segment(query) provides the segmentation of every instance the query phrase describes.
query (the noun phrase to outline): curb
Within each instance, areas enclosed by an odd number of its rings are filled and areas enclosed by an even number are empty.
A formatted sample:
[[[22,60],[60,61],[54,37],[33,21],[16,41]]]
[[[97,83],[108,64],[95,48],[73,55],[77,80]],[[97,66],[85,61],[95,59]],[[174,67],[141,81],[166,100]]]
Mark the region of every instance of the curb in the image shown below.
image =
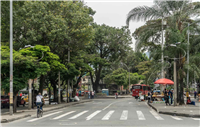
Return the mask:
[[[63,106],[54,108],[52,109],[45,110],[42,112],[46,112],[54,110],[63,108],[78,104],[89,102],[93,101],[91,100],[87,100],[89,101],[80,102],[82,101],[78,102],[77,102]],[[27,115],[26,115],[14,118],[10,119],[1,119],[1,122],[0,123],[6,123],[21,119],[32,116],[29,114]]]
[[[187,117],[200,118],[200,115],[196,115],[181,113],[176,113],[170,112],[160,111],[153,106],[149,103],[146,103],[151,107],[157,112],[161,114],[163,114],[175,116],[182,116]]]
[[[6,123],[10,122],[24,118],[32,116],[29,114],[27,115],[25,115],[20,117],[9,119],[3,119],[2,118],[1,123]]]

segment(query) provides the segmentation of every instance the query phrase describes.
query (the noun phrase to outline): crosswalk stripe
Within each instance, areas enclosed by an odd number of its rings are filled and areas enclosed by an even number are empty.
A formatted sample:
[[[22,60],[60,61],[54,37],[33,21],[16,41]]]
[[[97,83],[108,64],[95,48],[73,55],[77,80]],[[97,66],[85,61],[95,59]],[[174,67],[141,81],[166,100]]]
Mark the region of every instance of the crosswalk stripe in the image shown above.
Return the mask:
[[[53,118],[54,119],[59,119],[70,114],[74,113],[76,111],[72,111],[67,113],[66,113],[57,117]]]
[[[173,119],[178,120],[183,120],[183,119],[173,116],[171,116]]]
[[[150,113],[158,120],[165,120],[163,118],[158,115],[155,111],[151,110]]]
[[[139,120],[146,120],[142,112],[140,111],[136,111],[138,116]]]
[[[96,111],[87,117],[86,116],[86,120],[89,120],[102,111],[100,110],[98,110]]]
[[[57,114],[63,111],[58,111],[60,112],[55,112],[44,116],[39,118],[31,119],[33,120],[29,120],[26,122],[31,122],[45,118],[55,114]]]
[[[200,118],[191,118],[194,120],[200,120]]]
[[[114,110],[112,110],[108,112],[102,119],[103,120],[109,120],[109,119],[114,112]]]
[[[127,120],[128,116],[128,111],[126,110],[125,109],[122,113],[120,120]]]
[[[68,119],[74,119],[82,115],[87,112],[89,111],[87,110],[85,111],[84,111]]]

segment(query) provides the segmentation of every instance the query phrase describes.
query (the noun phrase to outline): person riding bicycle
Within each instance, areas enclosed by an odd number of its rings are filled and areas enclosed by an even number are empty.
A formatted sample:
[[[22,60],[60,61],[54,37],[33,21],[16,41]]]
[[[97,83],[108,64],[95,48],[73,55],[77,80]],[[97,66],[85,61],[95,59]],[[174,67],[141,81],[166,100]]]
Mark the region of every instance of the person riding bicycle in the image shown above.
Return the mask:
[[[37,108],[41,107],[40,108],[42,111],[42,107],[45,102],[43,96],[41,94],[40,92],[36,97],[36,102]]]

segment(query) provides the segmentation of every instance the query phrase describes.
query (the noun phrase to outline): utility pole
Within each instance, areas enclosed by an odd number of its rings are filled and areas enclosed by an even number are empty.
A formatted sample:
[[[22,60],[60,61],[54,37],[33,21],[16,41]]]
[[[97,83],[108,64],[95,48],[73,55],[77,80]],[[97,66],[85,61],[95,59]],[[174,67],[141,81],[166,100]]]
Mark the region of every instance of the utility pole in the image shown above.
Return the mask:
[[[186,96],[189,97],[189,93],[188,89],[189,83],[189,28],[190,24],[188,22],[188,41],[187,46],[188,44],[187,49],[187,62],[188,66],[187,73],[187,92]]]
[[[163,21],[163,16],[162,18],[162,41],[161,48],[162,52],[161,57],[162,66],[161,73],[161,78],[165,78],[164,69],[164,57],[163,53],[164,45],[164,37],[163,26],[164,22]],[[165,87],[162,85],[160,85],[161,92],[163,92],[163,91]]]
[[[28,81],[29,85],[29,93],[28,100],[29,104],[28,105],[28,109],[30,110],[32,106],[32,79],[29,79],[29,83]]]
[[[176,68],[176,59],[174,59],[174,106],[177,106],[177,81]]]
[[[10,106],[10,115],[13,115],[13,2],[14,1],[10,0],[10,98],[9,96],[10,103],[9,108]]]
[[[58,73],[58,104],[62,103],[61,102],[61,99],[60,96],[61,98],[60,93],[60,70]]]

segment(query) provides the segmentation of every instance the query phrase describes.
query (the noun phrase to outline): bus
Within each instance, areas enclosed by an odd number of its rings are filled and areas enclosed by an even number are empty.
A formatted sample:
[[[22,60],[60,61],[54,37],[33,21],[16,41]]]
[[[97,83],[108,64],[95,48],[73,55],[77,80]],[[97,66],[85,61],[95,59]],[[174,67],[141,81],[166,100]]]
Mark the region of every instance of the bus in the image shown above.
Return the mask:
[[[139,94],[141,90],[142,95],[148,95],[148,91],[150,91],[150,89],[149,85],[141,84],[136,84],[132,85],[132,90],[131,88],[132,94],[132,96],[136,98],[139,97]]]

